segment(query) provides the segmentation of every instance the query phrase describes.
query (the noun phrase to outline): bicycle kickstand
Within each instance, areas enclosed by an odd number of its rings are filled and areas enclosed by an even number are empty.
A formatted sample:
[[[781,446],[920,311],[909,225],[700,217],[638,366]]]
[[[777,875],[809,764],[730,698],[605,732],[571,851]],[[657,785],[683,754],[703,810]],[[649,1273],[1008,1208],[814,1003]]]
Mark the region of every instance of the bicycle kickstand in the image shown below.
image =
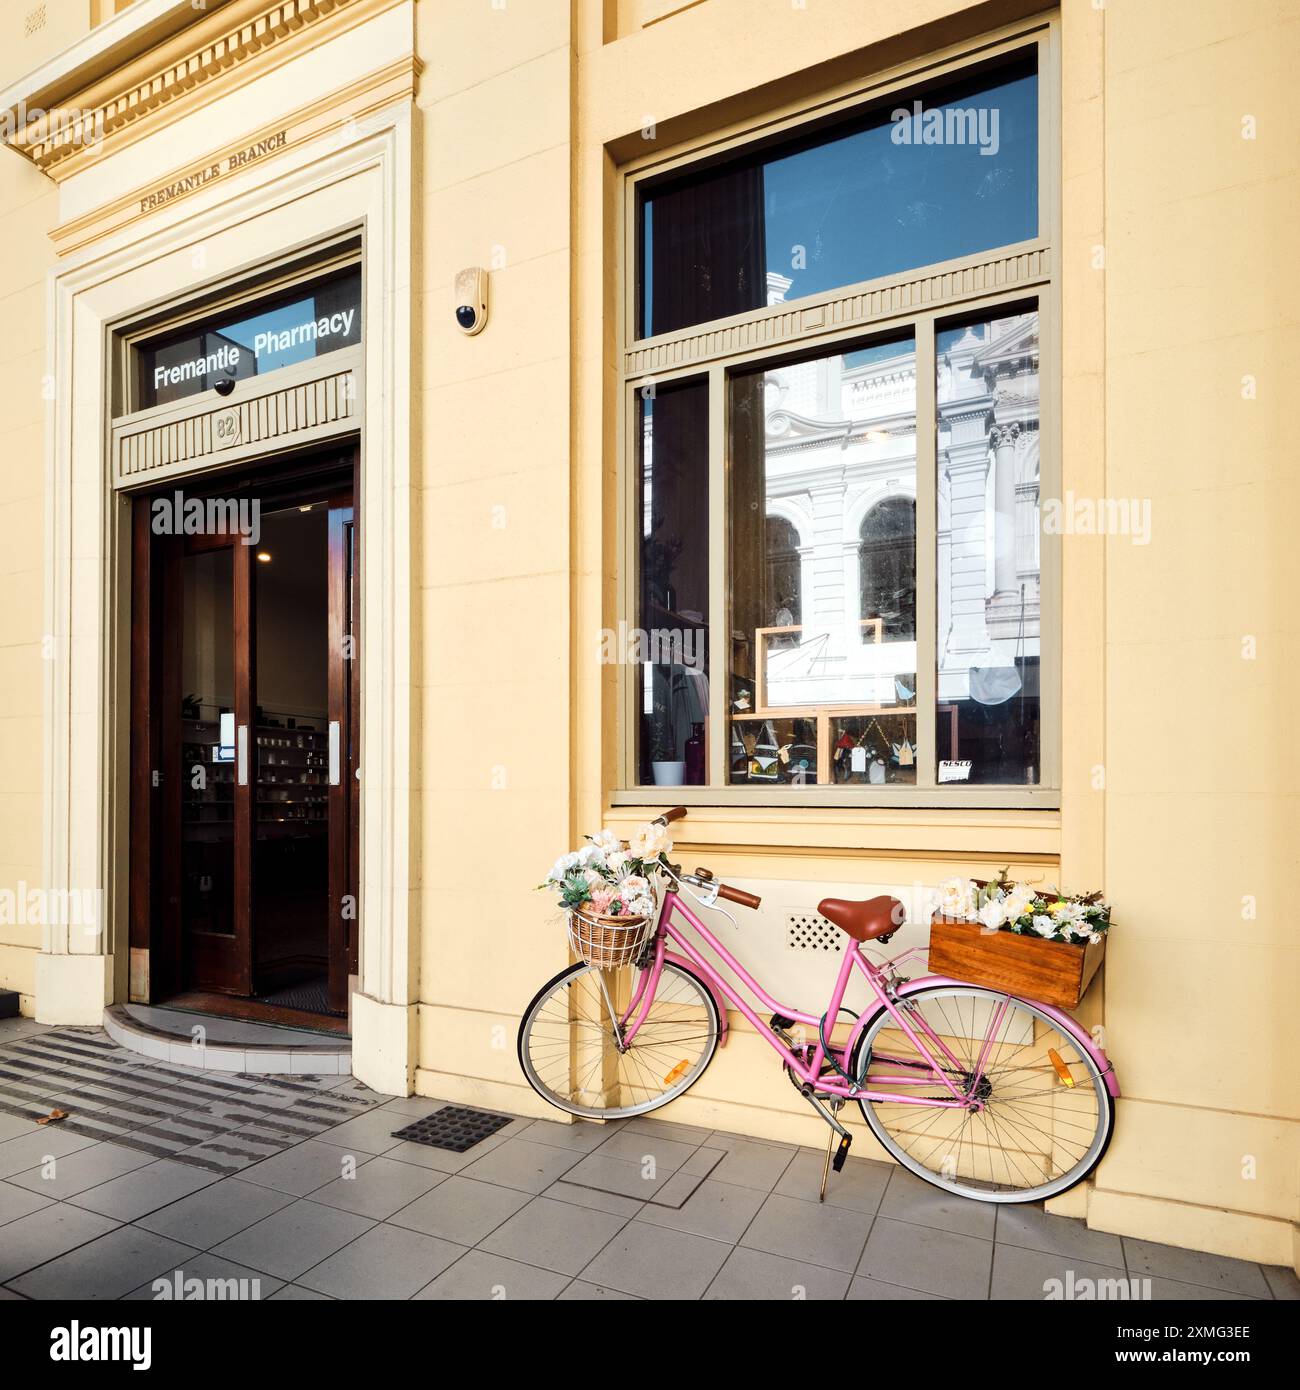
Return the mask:
[[[852,1136],[834,1118],[844,1102],[831,1101],[830,1106],[832,1114],[831,1125],[819,1194],[819,1201],[824,1203],[829,1177],[832,1167],[837,1173],[842,1170],[852,1142]]]

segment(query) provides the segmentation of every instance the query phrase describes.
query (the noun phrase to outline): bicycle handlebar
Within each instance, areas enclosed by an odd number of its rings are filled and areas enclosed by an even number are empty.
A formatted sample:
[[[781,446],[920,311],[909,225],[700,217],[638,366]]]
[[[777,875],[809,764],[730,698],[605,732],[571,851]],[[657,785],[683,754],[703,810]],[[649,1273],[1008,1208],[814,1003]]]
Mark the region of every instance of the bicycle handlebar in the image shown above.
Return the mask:
[[[665,812],[655,819],[658,823],[666,825],[676,820],[683,818],[687,815],[687,808],[683,806],[677,806]]]
[[[718,884],[718,896],[743,906],[756,910],[761,904],[761,897],[725,884]]]

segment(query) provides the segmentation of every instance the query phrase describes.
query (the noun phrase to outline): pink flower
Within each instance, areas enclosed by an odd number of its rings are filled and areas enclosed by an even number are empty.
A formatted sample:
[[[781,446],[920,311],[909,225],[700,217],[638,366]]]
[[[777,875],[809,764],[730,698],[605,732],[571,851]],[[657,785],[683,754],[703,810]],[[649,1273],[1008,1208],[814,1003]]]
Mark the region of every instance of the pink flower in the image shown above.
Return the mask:
[[[590,910],[598,915],[609,915],[609,910],[614,897],[615,891],[610,885],[592,889],[590,900]]]

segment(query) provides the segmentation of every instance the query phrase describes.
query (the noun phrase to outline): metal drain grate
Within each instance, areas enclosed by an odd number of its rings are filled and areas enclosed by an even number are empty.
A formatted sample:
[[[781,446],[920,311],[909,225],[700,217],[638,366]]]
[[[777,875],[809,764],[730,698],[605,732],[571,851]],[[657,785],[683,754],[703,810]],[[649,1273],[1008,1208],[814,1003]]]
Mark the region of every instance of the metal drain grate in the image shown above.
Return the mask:
[[[392,1132],[392,1137],[444,1149],[452,1152],[463,1153],[509,1124],[511,1117],[459,1106],[447,1106],[427,1117],[416,1121],[397,1131]]]

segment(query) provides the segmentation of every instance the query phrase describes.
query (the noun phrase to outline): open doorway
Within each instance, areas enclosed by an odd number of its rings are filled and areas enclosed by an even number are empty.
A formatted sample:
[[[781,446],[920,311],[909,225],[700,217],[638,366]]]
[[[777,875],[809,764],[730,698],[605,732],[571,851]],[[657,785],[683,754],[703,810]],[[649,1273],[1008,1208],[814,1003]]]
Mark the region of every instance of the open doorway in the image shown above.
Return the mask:
[[[337,1031],[345,1028],[349,977],[356,972],[359,928],[356,909],[358,649],[353,453],[311,464],[201,481],[135,498],[136,563],[133,622],[133,833],[144,829],[147,799],[147,871],[132,854],[132,957],[147,936],[148,969],[133,974],[133,999],[249,1019]]]

